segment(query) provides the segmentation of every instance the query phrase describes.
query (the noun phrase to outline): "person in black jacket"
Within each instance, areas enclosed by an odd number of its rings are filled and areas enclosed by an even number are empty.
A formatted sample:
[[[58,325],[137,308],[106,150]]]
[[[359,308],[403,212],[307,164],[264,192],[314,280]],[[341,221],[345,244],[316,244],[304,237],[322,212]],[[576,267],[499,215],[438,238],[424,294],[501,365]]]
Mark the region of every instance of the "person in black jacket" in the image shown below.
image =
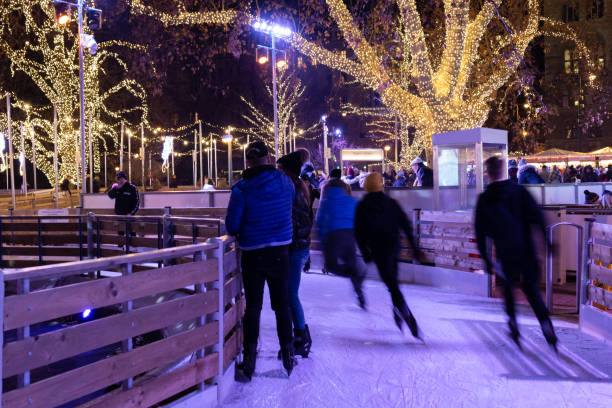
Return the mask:
[[[381,278],[389,290],[392,299],[394,320],[400,330],[402,330],[402,320],[406,323],[414,337],[419,337],[419,331],[417,323],[404,298],[398,286],[398,258],[400,239],[400,228],[404,231],[411,245],[415,258],[418,258],[418,252],[409,220],[404,212],[396,201],[384,194],[383,189],[383,180],[380,174],[372,173],[365,179],[365,188],[368,193],[357,206],[355,220],[355,236],[359,247],[366,263],[375,262]]]
[[[309,158],[309,152],[302,148],[282,157],[278,161],[279,168],[292,180],[296,193],[292,208],[293,237],[289,249],[290,268],[289,273],[289,298],[294,330],[294,353],[307,359],[312,343],[308,325],[305,322],[304,312],[299,297],[299,290],[301,273],[309,257],[309,252],[311,241],[311,232],[313,224],[313,211],[309,188],[304,181],[300,179],[300,171],[303,165]]]
[[[113,184],[111,188],[108,192],[108,196],[116,201],[114,206],[115,214],[120,215],[133,215],[139,210],[139,195],[137,187],[128,182],[126,173],[123,171],[119,171],[116,176],[117,182]]]
[[[514,281],[520,276],[522,280],[522,289],[526,296],[538,319],[547,342],[556,350],[557,339],[548,312],[542,300],[537,284],[539,273],[539,267],[534,248],[532,226],[545,236],[545,225],[543,216],[530,194],[524,187],[509,180],[503,180],[503,162],[494,156],[485,161],[485,168],[492,182],[478,198],[475,216],[475,226],[477,242],[481,256],[485,262],[487,273],[492,274],[494,269],[487,246],[487,237],[492,238],[497,257],[501,264],[501,271],[497,267],[495,271],[503,279],[506,310],[509,318],[510,337],[520,347],[518,326],[516,320],[513,292]]]

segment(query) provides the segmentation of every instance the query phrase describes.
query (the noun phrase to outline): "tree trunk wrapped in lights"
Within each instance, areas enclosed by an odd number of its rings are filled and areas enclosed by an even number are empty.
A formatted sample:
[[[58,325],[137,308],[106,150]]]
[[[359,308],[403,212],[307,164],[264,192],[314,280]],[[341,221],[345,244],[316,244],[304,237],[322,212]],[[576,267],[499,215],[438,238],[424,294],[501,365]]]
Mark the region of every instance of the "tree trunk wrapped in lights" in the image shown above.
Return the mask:
[[[510,81],[523,62],[523,57],[530,43],[539,36],[548,35],[574,42],[583,58],[588,60],[590,71],[594,68],[585,45],[565,23],[541,17],[541,0],[485,0],[481,1],[457,0],[422,1],[417,8],[417,0],[389,0],[381,2],[393,15],[389,23],[365,30],[356,20],[342,0],[326,0],[330,14],[353,55],[331,51],[309,41],[294,32],[289,40],[293,47],[313,60],[354,77],[362,85],[377,92],[386,107],[413,125],[427,150],[431,145],[431,134],[483,126],[488,116],[497,91]],[[157,11],[137,0],[132,0],[133,11],[159,19],[167,26],[187,24],[210,24],[225,25],[234,23],[249,24],[255,19],[244,10],[226,10],[222,12],[188,12],[183,8],[180,13],[174,15]],[[437,21],[434,30],[426,32],[422,20],[432,17],[419,11],[428,10],[424,3],[436,8],[438,3],[443,3],[443,21]],[[385,30],[392,36],[393,48],[370,34],[377,30]],[[502,4],[514,9],[511,16],[502,15]],[[337,28],[322,27],[330,31]],[[368,7],[367,20],[371,14]]]
[[[53,105],[57,106],[59,175],[60,180],[68,176],[77,179],[78,164],[75,158],[75,143],[80,143],[78,114],[79,110],[79,94],[78,35],[74,26],[62,27],[56,23],[53,2],[44,0],[6,0],[3,5],[0,21],[0,52],[10,60],[10,72],[13,77],[19,73],[25,74],[31,82],[25,89],[37,89],[41,95],[36,97],[44,107],[26,109],[26,103],[33,103],[21,88],[12,92],[13,107],[26,112],[26,126],[34,130],[37,158],[37,166],[50,180],[54,180],[53,159]],[[84,71],[85,91],[86,129],[89,125],[88,120],[91,114],[94,171],[100,172],[102,151],[118,151],[118,132],[109,121],[115,123],[123,116],[133,113],[141,118],[146,118],[147,111],[145,91],[137,82],[127,79],[116,80],[117,72],[127,72],[127,66],[119,56],[109,49],[116,46],[138,47],[132,44],[120,42],[102,42],[95,56],[85,52],[85,67]],[[31,147],[26,143],[26,157],[32,157]]]

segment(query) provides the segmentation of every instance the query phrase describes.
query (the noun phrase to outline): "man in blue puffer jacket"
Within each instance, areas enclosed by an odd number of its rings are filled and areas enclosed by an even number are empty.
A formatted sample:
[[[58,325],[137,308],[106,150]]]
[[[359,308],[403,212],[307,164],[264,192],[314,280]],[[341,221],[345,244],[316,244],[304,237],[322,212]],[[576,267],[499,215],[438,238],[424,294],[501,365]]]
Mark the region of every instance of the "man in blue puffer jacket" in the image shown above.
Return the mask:
[[[249,382],[255,370],[256,355],[260,316],[263,302],[264,284],[268,283],[271,305],[276,315],[277,329],[283,364],[289,375],[295,365],[288,285],[289,267],[289,245],[292,241],[293,230],[292,221],[292,205],[295,195],[295,189],[291,180],[283,173],[270,164],[267,147],[262,141],[254,141],[246,148],[246,155],[249,168],[243,172],[243,178],[233,186],[226,218],[226,228],[229,234],[237,236],[242,252],[242,271],[246,302],[244,321],[244,353],[243,360],[236,371],[236,381]]]
[[[354,223],[357,201],[348,194],[348,186],[339,179],[332,179],[325,186],[322,199],[319,206],[316,223],[320,240],[323,246],[325,269],[331,273],[350,278],[358,298],[359,306],[365,310],[365,300],[362,288],[362,284],[366,274],[365,267],[358,262],[356,254],[356,244],[354,232]]]

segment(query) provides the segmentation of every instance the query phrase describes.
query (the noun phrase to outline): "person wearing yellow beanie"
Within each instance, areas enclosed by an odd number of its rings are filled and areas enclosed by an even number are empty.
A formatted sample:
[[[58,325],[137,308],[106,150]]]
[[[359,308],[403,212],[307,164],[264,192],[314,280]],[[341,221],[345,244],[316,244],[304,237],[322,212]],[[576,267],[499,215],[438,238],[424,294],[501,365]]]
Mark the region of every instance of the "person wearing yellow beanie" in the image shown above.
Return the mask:
[[[382,177],[379,173],[374,172],[367,176],[365,182],[364,189],[365,187],[366,192],[371,193],[378,192],[382,192],[384,188],[384,183]]]
[[[400,228],[404,231],[410,242],[415,258],[419,254],[408,218],[398,203],[383,192],[383,180],[380,174],[372,173],[365,179],[365,189],[368,193],[357,206],[355,218],[355,236],[365,262],[369,263],[374,261],[382,280],[387,287],[391,295],[393,306],[393,316],[398,329],[403,330],[403,322],[407,325],[414,337],[420,338],[418,325],[399,288],[398,281],[398,260],[400,237]]]

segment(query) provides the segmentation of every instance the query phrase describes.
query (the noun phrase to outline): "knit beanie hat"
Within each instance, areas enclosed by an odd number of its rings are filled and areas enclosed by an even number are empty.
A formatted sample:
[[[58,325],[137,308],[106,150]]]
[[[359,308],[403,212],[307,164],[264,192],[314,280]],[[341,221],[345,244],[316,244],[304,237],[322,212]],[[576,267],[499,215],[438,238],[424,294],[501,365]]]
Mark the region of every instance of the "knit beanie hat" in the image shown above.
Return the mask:
[[[300,175],[302,167],[308,159],[309,155],[307,151],[303,149],[299,149],[282,157],[277,161],[283,168],[292,173],[296,176]]]
[[[585,197],[585,203],[588,204],[596,204],[599,199],[599,195],[593,192],[591,192],[587,190],[584,191]]]
[[[366,177],[365,182],[365,187],[364,185],[365,190],[369,193],[375,192],[379,192],[383,191],[384,184],[383,183],[382,176],[378,173],[372,173]]]

